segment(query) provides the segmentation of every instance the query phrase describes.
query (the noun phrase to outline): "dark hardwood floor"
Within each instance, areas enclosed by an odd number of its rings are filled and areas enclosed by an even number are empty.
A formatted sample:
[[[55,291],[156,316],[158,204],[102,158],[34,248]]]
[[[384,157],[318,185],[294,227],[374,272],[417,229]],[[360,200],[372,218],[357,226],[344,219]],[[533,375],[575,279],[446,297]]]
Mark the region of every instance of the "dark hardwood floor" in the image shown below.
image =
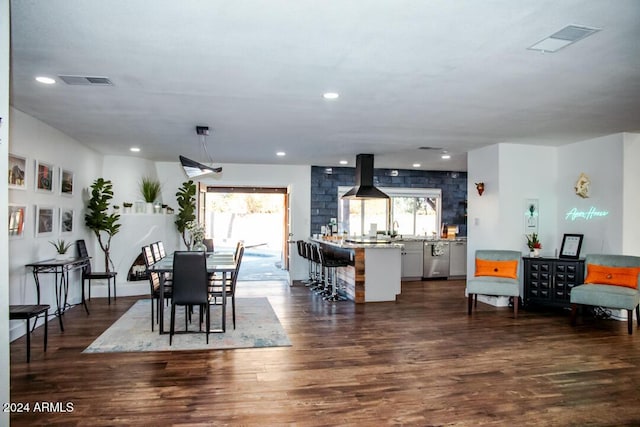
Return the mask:
[[[12,426],[59,425],[63,426],[260,425],[337,426],[341,425],[496,426],[529,425],[554,426],[607,426],[640,425],[640,329],[628,336],[625,322],[580,318],[577,327],[570,327],[568,312],[521,311],[516,321],[509,308],[497,308],[480,303],[474,315],[467,316],[463,281],[406,282],[397,302],[360,305],[324,302],[301,285],[291,286],[278,282],[240,282],[237,296],[268,296],[293,345],[289,347],[216,351],[81,354],[84,349],[135,302],[136,298],[119,298],[114,305],[98,298],[90,302],[90,317],[79,306],[65,314],[65,333],[60,333],[58,323],[51,320],[48,353],[42,353],[42,327],[33,334],[32,363],[26,364],[24,337],[11,344],[11,402],[44,402],[73,403],[73,412],[11,414]]]

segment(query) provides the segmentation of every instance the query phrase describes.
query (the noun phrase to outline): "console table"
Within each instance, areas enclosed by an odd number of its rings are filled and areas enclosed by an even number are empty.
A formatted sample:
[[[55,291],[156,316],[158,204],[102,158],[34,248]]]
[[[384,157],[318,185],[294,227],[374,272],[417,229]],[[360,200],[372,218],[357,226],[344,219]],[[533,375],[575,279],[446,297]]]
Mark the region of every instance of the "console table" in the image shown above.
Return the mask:
[[[91,261],[89,257],[78,257],[61,260],[52,259],[28,264],[24,266],[32,269],[37,293],[37,304],[40,304],[41,291],[40,290],[40,274],[54,274],[55,278],[54,282],[56,287],[56,299],[57,309],[53,314],[58,316],[61,331],[64,331],[62,316],[65,310],[71,307],[67,300],[69,285],[69,272],[75,270],[82,268]],[[82,303],[88,315],[89,311],[83,296]],[[34,328],[36,323],[34,321]]]
[[[566,308],[570,306],[570,293],[572,288],[583,283],[584,279],[584,259],[566,259],[547,257],[523,257],[524,265],[524,307],[531,305],[540,305]]]

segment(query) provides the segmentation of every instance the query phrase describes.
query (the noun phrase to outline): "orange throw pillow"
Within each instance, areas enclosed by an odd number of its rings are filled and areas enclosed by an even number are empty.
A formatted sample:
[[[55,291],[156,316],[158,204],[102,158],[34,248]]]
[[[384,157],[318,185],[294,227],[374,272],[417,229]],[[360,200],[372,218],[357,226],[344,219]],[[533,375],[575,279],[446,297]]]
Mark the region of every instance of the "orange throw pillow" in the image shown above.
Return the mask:
[[[594,264],[587,264],[587,276],[585,279],[584,283],[589,284],[603,284],[627,287],[637,289],[638,281],[638,276],[640,273],[640,267],[611,267]]]
[[[490,276],[517,279],[517,272],[518,260],[507,260],[501,261],[487,260],[476,258],[476,263],[475,276]]]

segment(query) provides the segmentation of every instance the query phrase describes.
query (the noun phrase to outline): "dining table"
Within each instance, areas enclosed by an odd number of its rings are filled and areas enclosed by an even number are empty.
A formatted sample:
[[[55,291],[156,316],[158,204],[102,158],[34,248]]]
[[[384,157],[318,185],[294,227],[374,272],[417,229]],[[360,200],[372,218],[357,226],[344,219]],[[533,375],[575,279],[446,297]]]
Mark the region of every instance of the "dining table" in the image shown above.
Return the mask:
[[[214,275],[220,273],[222,276],[222,283],[226,283],[231,279],[231,275],[236,271],[237,263],[233,252],[206,252],[206,270],[209,275]],[[170,253],[149,267],[149,270],[159,273],[160,280],[159,301],[159,306],[164,308],[164,287],[167,273],[172,273],[173,269],[173,257],[174,253]],[[212,330],[209,332],[219,332],[224,333],[226,330],[226,286],[222,286],[222,300],[221,304],[222,312],[221,329],[217,330]],[[164,325],[164,310],[159,310],[158,316],[159,330],[159,334],[165,334]]]

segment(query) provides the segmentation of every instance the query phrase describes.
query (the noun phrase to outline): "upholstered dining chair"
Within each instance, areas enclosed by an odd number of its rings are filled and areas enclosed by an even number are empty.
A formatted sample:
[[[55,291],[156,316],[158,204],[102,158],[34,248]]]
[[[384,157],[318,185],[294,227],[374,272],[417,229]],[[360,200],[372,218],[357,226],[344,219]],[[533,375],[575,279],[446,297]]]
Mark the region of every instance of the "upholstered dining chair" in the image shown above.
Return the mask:
[[[170,346],[172,343],[172,338],[175,332],[175,315],[176,305],[184,306],[187,310],[191,307],[196,306],[200,307],[200,310],[205,309],[206,325],[206,342],[209,342],[210,324],[208,278],[206,267],[206,256],[205,252],[197,251],[175,251],[173,261],[173,275],[170,330]],[[185,315],[185,332],[187,332],[186,321],[186,312]]]
[[[116,299],[116,286],[117,272],[113,271],[97,272],[92,271],[90,261],[84,265],[82,272],[82,302],[84,299],[85,280],[88,282],[88,299],[91,300],[91,281],[95,279],[107,279],[108,303],[111,304],[111,283],[113,280],[113,290],[114,302]],[[85,241],[81,239],[76,241],[77,248],[79,257],[89,257]]]
[[[210,281],[209,290],[212,298],[211,299],[212,304],[218,304],[218,298],[222,299],[222,286],[226,286],[225,293],[226,298],[231,298],[232,314],[233,328],[236,329],[236,313],[235,294],[239,272],[244,252],[244,246],[240,245],[237,252],[236,267],[230,278],[224,284],[221,279],[217,279]],[[222,300],[220,304],[225,303]]]
[[[203,239],[203,243],[206,247],[206,251],[209,252],[214,252],[214,240],[209,238],[210,239]]]
[[[513,297],[514,314],[514,318],[517,318],[520,298],[520,287],[519,282],[520,262],[522,255],[520,251],[502,250],[477,250],[475,254],[475,273],[473,278],[467,280],[468,308],[468,315],[471,315],[473,306],[477,307],[477,295],[506,296]]]

